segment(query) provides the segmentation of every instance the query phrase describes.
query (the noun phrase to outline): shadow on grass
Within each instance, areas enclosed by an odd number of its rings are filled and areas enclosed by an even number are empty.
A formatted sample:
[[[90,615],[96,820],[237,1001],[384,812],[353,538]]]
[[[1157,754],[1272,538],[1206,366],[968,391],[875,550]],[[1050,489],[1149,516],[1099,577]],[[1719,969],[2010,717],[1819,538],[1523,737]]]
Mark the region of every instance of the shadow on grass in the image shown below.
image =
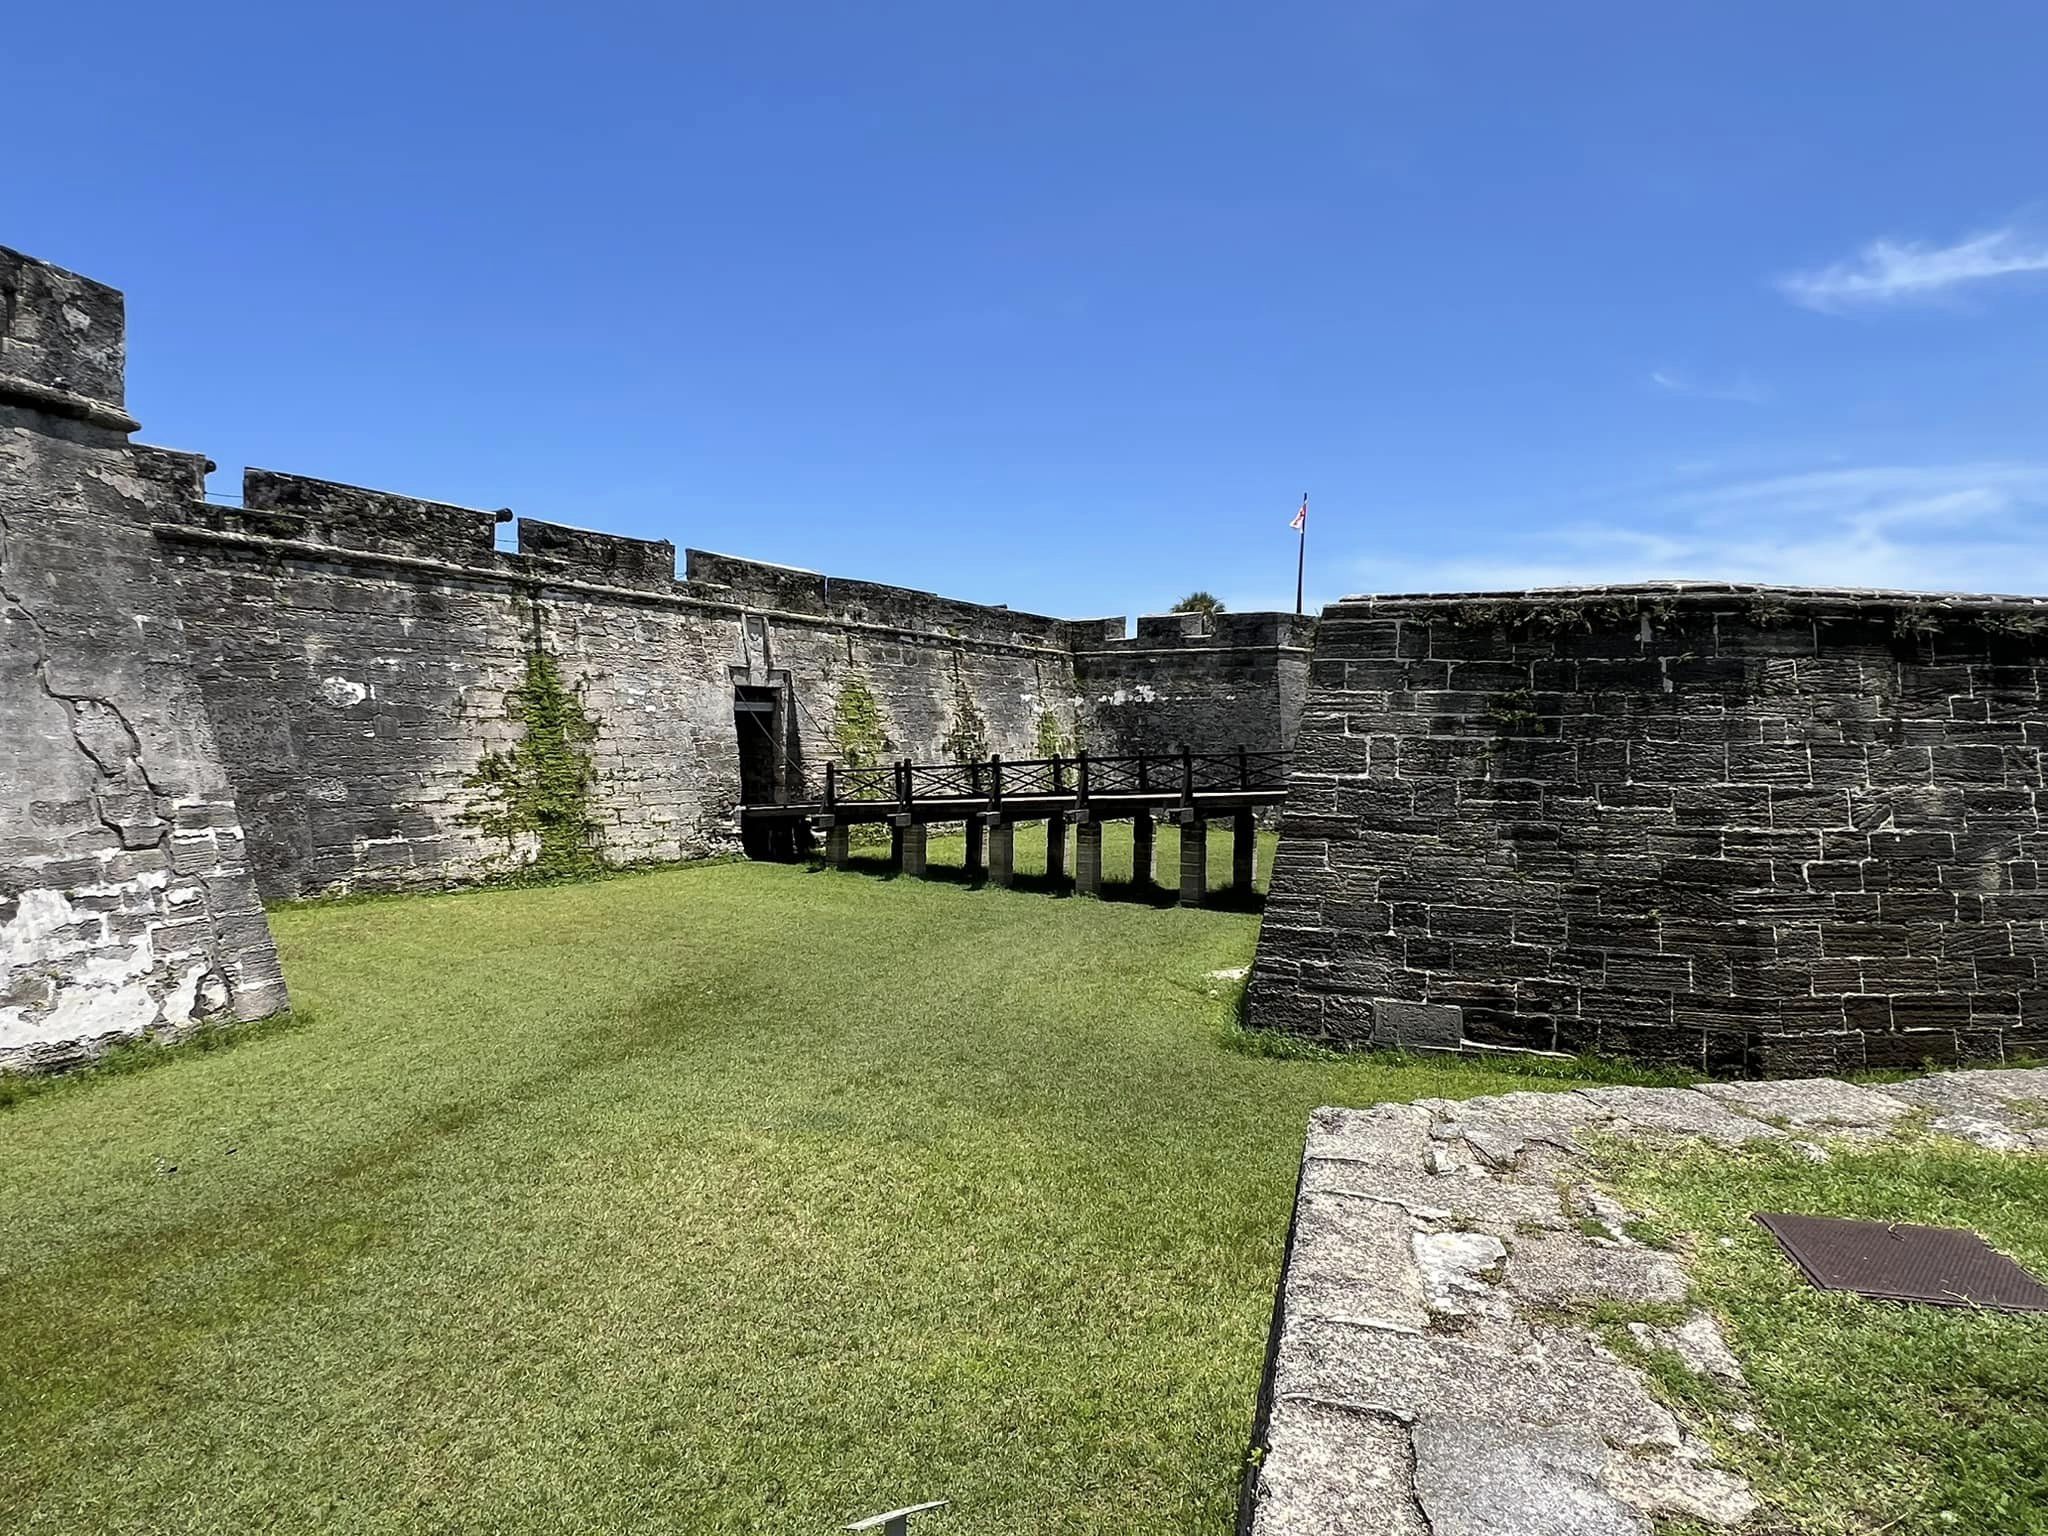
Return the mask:
[[[255,1021],[209,1024],[177,1039],[146,1036],[113,1045],[88,1062],[72,1067],[32,1072],[0,1071],[0,1112],[33,1100],[85,1087],[113,1077],[129,1075],[172,1063],[190,1054],[221,1051],[307,1027],[313,1018],[303,1007]]]
[[[853,853],[839,870],[818,860],[809,861],[812,872],[854,874],[886,880],[915,879],[974,891],[991,885],[985,875],[971,875],[962,865],[930,864],[922,876],[906,876],[886,855]],[[1178,889],[1167,884],[1105,879],[1096,899],[1113,903],[1143,905],[1162,909],[1180,906]],[[1255,914],[1263,912],[1267,901],[1264,892],[1241,893],[1231,889],[1212,889],[1201,904],[1204,909]],[[1013,875],[1010,890],[1059,897],[1078,897],[1073,878],[1021,872]]]
[[[1519,1057],[1503,1054],[1480,1057],[1456,1051],[1422,1052],[1361,1046],[1349,1050],[1271,1030],[1251,1027],[1240,1022],[1227,1026],[1222,1033],[1225,1048],[1243,1055],[1273,1060],[1327,1062],[1354,1060],[1388,1068],[1441,1071],[1447,1062],[1479,1066],[1495,1072],[1532,1079],[1588,1085],[1690,1087],[1708,1079],[1677,1069],[1642,1066],[1590,1053],[1565,1058]]]
[[[1248,987],[1240,982],[1232,1004],[1230,1022],[1221,1030],[1223,1048],[1242,1055],[1273,1060],[1327,1062],[1355,1060],[1392,1068],[1439,1070],[1448,1062],[1466,1062],[1498,1072],[1528,1078],[1591,1085],[1690,1087],[1709,1080],[1703,1075],[1676,1068],[1641,1065],[1587,1051],[1571,1056],[1520,1056],[1510,1053],[1477,1055],[1455,1050],[1428,1052],[1365,1045],[1343,1046],[1250,1024],[1247,1017]]]

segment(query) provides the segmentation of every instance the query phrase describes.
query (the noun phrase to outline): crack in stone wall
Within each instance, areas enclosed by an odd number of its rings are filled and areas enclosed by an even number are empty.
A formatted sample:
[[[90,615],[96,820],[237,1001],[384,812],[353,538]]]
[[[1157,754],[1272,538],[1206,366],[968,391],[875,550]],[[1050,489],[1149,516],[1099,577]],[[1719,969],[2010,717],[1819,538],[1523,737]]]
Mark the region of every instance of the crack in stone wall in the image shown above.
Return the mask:
[[[102,780],[126,784],[132,779],[139,780],[151,810],[147,820],[107,815],[105,791],[97,786],[92,796],[101,821],[126,849],[165,845],[171,821],[160,814],[164,792],[152,781],[144,761],[141,737],[116,702],[100,694],[59,690],[51,680],[51,647],[44,626],[25,598],[7,585],[12,529],[7,514],[0,510],[0,597],[29,627],[37,646],[32,670],[45,695],[61,708],[76,747],[96,768]],[[107,752],[105,721],[109,716],[125,741],[118,755]],[[155,827],[153,834],[137,842],[136,827]]]

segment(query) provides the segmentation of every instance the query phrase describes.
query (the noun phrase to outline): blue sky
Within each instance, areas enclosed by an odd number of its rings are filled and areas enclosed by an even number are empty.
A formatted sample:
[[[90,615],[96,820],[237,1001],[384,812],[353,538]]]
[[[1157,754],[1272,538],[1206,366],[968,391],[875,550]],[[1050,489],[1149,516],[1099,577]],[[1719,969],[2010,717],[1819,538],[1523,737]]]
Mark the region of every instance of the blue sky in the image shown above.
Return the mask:
[[[1292,606],[1294,504],[1312,492],[1309,595],[1668,575],[2048,592],[2048,115],[2040,104],[2048,15],[2038,4],[1818,3],[679,6],[189,4],[30,9],[8,23],[7,105],[18,131],[0,187],[0,240],[128,290],[131,404],[148,440],[210,453],[225,491],[248,462],[1071,615],[1156,610],[1197,585],[1239,607]]]

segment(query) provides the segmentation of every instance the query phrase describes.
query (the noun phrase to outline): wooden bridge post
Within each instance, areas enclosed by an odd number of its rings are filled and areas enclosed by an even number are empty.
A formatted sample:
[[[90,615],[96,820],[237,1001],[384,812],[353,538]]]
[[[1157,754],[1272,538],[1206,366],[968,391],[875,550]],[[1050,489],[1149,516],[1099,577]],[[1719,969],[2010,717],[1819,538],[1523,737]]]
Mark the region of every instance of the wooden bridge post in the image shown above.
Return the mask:
[[[1084,811],[1076,812],[1075,889],[1077,894],[1084,897],[1100,897],[1102,884],[1102,857],[1103,823]]]
[[[824,853],[825,862],[833,868],[844,869],[850,860],[850,825],[833,817],[825,830]]]
[[[970,882],[978,882],[986,877],[987,869],[985,850],[986,824],[982,815],[971,811],[964,824],[965,846],[965,874]]]
[[[893,826],[895,835],[892,840],[900,851],[898,865],[903,874],[916,878],[925,878],[928,873],[928,827],[907,815],[894,819],[901,824]]]
[[[1005,820],[990,818],[987,828],[988,848],[988,879],[991,884],[1005,888],[1013,885],[1015,870],[1014,845],[1015,824]]]
[[[1189,812],[1180,818],[1179,835],[1180,842],[1179,901],[1181,906],[1200,906],[1206,898],[1208,875],[1208,822]]]
[[[1236,810],[1233,817],[1232,869],[1232,892],[1239,898],[1249,900],[1253,894],[1256,870],[1256,824],[1253,809],[1247,807]]]
[[[1056,809],[1047,817],[1046,874],[1049,880],[1056,883],[1064,880],[1067,875],[1067,835],[1068,824],[1063,814]]]
[[[1134,815],[1132,825],[1133,883],[1142,890],[1149,890],[1156,886],[1155,823],[1149,810],[1141,809]]]

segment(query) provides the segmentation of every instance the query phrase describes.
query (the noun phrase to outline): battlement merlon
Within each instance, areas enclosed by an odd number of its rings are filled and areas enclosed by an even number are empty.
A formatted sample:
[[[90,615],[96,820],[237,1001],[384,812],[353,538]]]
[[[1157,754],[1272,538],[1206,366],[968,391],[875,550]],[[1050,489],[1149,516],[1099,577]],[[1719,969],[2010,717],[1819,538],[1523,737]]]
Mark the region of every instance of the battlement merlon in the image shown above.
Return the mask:
[[[125,303],[119,290],[0,246],[0,404],[68,418],[123,433],[137,430],[138,425],[125,409]]]
[[[305,530],[300,536],[339,547],[442,559],[461,564],[489,564],[495,555],[495,527],[502,515],[335,482],[249,467],[244,473],[244,511],[286,514],[304,520]]]
[[[519,518],[517,526],[518,553],[538,565],[568,577],[613,586],[656,592],[672,592],[676,583],[676,551],[673,542],[605,533],[535,519]]]
[[[896,625],[978,641],[1064,651],[1088,649],[1124,632],[1123,618],[1069,620],[947,597],[927,591],[850,578],[691,548],[685,551],[686,582],[691,590],[745,607],[874,625]]]
[[[1225,612],[1194,612],[1142,615],[1137,619],[1135,635],[1127,640],[1117,637],[1110,643],[1133,649],[1307,649],[1312,645],[1316,620],[1311,616],[1272,611]]]

